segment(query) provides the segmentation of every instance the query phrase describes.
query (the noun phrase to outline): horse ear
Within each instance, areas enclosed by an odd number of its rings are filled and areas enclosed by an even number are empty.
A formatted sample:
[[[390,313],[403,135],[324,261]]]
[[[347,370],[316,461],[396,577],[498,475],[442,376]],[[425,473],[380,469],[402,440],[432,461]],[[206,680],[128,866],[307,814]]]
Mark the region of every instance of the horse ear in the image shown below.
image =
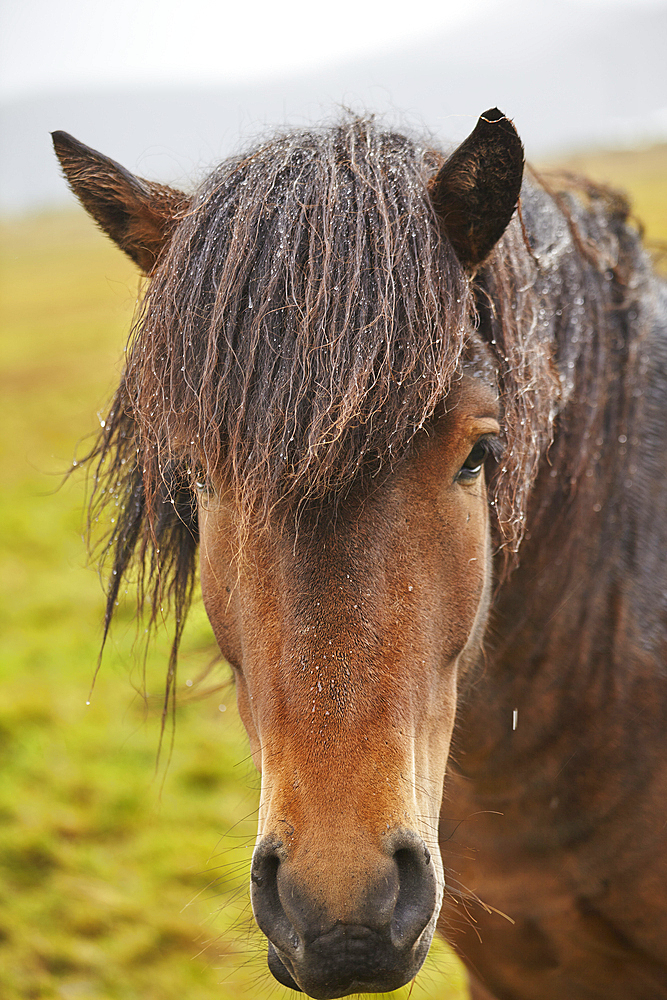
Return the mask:
[[[71,189],[104,232],[147,274],[151,271],[162,249],[169,241],[176,223],[187,211],[189,200],[183,193],[172,188],[138,178],[114,161],[80,142],[64,131],[52,132],[54,148]]]
[[[505,230],[516,208],[522,181],[524,158],[523,147],[513,123],[495,108],[487,111],[480,117],[474,130],[449,158],[429,184],[429,192],[436,212],[457,255],[465,267],[475,268],[486,258]]]

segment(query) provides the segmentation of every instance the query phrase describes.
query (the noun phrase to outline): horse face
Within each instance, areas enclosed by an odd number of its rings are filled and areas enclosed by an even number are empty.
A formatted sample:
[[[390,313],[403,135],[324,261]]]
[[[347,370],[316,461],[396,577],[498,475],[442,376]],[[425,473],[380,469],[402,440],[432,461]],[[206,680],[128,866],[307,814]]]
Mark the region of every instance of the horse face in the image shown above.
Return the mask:
[[[443,894],[445,876],[436,840],[444,777],[455,713],[458,678],[479,655],[489,602],[490,574],[489,514],[479,441],[498,433],[496,392],[483,379],[466,376],[447,399],[447,411],[418,445],[413,456],[376,488],[340,507],[333,524],[324,515],[301,531],[265,533],[246,541],[242,558],[237,558],[236,516],[221,487],[210,491],[200,502],[201,574],[204,602],[221,650],[235,670],[239,708],[262,779],[258,837],[252,867],[252,903],[257,922],[269,940],[269,965],[279,981],[321,998],[397,988],[416,974],[429,948]]]
[[[236,511],[220,481],[200,504],[201,574],[205,603],[221,649],[236,672],[239,706],[262,777],[258,840],[252,867],[252,900],[257,922],[269,939],[269,965],[279,981],[323,999],[358,992],[391,990],[415,976],[428,949],[445,887],[437,840],[438,819],[460,675],[479,654],[489,599],[490,561],[486,498],[479,440],[498,432],[496,392],[484,378],[466,377],[449,396],[446,414],[393,474],[377,480],[377,487],[340,503],[332,522],[325,509],[293,530],[263,531],[238,543]],[[472,275],[492,251],[516,208],[523,168],[523,148],[511,121],[491,108],[430,181],[427,193],[443,234],[465,271]],[[148,274],[160,269],[176,232],[193,208],[190,199],[179,192],[135,177],[118,164],[63,133],[53,133],[56,151],[73,190],[104,231]],[[127,538],[139,538],[135,524],[119,543],[121,572],[128,566]]]

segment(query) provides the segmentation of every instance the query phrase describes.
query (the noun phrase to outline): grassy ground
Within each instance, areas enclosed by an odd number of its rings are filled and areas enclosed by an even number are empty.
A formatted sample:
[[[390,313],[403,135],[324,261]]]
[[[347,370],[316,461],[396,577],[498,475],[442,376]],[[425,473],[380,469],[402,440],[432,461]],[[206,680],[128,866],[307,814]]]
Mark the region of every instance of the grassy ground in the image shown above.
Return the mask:
[[[220,686],[205,699],[189,699],[190,685],[209,664],[212,638],[200,606],[196,607],[185,639],[181,673],[182,694],[170,767],[155,773],[166,637],[153,644],[146,663],[146,700],[137,693],[144,685],[131,604],[124,605],[88,707],[100,633],[103,596],[94,570],[86,567],[82,533],[83,483],[76,478],[57,488],[77,444],[94,428],[94,415],[113,387],[138,288],[133,266],[99,236],[84,216],[74,213],[19,220],[2,225],[0,391],[3,402],[0,597],[0,762],[0,996],[7,999],[54,997],[69,1000],[194,1000],[279,996],[287,993],[267,976],[263,944],[252,928],[245,888],[254,833],[258,784],[224,670],[209,677],[206,684]],[[568,164],[632,190],[651,237],[667,241],[667,148]],[[462,998],[461,974],[444,948],[439,946],[412,993],[416,1000]]]

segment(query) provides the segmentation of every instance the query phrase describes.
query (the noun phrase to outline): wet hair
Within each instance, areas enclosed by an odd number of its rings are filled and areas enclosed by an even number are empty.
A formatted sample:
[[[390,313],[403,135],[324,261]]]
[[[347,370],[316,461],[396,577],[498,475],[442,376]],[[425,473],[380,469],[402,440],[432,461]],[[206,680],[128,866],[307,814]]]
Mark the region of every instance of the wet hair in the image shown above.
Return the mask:
[[[95,470],[91,512],[110,508],[114,515],[105,543],[112,565],[105,627],[108,631],[122,578],[135,566],[140,608],[148,602],[152,622],[171,603],[176,619],[171,675],[195,576],[198,535],[194,482],[213,475],[235,499],[242,535],[297,516],[308,504],[335,503],[363,484],[367,476],[400,463],[462,370],[463,361],[482,345],[495,370],[503,411],[504,456],[494,468],[490,490],[496,544],[515,554],[524,533],[531,489],[576,371],[586,369],[590,392],[579,416],[594,434],[596,398],[607,390],[595,382],[606,314],[620,305],[599,275],[638,253],[608,197],[588,191],[586,207],[575,196],[547,193],[535,184],[523,189],[522,211],[474,279],[463,269],[437,219],[427,186],[444,157],[370,120],[350,118],[329,129],[293,132],[273,139],[246,155],[224,162],[198,189],[152,274],[131,335],[124,375],[96,446],[88,457]]]

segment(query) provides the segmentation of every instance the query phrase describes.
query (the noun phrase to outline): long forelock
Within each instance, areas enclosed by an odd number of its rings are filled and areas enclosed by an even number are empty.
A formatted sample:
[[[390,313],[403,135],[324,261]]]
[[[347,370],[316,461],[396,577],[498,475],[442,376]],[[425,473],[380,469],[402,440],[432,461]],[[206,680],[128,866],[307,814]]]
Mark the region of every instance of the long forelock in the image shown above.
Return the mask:
[[[148,288],[129,355],[126,379],[143,462],[198,464],[223,476],[240,498],[242,509],[268,512],[283,500],[319,499],[345,490],[367,468],[397,461],[447,391],[460,363],[471,324],[472,306],[467,279],[437,224],[425,187],[439,159],[398,134],[378,130],[371,122],[354,119],[332,130],[292,134],[272,141],[246,157],[227,162],[202,186]]]
[[[329,131],[290,134],[224,165],[200,188],[152,277],[128,349],[125,373],[96,445],[83,460],[92,468],[91,527],[105,513],[108,530],[103,542],[110,569],[104,636],[113,617],[122,579],[135,569],[139,604],[154,625],[170,607],[175,613],[174,639],[165,692],[165,710],[174,700],[177,651],[196,576],[198,529],[192,479],[209,471],[221,474],[236,494],[245,529],[267,527],[278,504],[290,514],[311,500],[324,511],[368,470],[391,467],[443,399],[462,365],[468,344],[483,341],[497,376],[506,448],[489,484],[494,541],[506,551],[505,569],[514,564],[526,529],[531,491],[546,454],[570,494],[589,479],[583,473],[609,421],[623,429],[639,404],[625,352],[637,351],[648,320],[637,303],[648,274],[639,242],[613,200],[588,186],[585,206],[538,183],[523,189],[522,209],[474,280],[477,309],[473,304],[471,287],[437,222],[427,195],[427,182],[442,161],[439,156],[367,121],[352,119]],[[585,390],[569,403],[575,435],[561,435],[552,446],[554,426],[577,376]],[[554,521],[549,505],[531,511],[531,530],[540,531],[540,519]],[[624,410],[620,424],[609,401]]]

